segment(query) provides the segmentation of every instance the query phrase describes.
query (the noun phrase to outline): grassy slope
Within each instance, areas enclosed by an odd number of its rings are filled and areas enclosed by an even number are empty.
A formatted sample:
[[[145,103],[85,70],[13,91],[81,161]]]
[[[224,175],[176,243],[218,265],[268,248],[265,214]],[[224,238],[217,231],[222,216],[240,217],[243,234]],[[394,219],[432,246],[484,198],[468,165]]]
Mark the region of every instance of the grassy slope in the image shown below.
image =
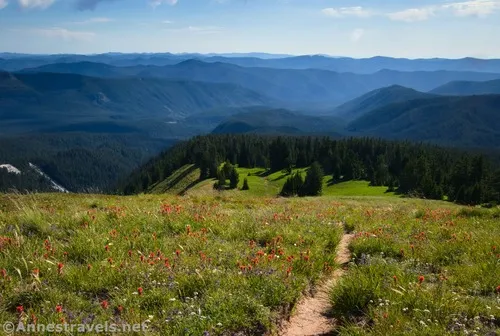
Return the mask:
[[[404,206],[400,204],[358,205],[359,214],[354,217],[352,213],[346,215],[346,220],[352,222],[356,236],[350,247],[354,258],[347,275],[333,291],[331,297],[335,308],[333,313],[344,324],[339,335],[497,335],[500,331],[500,308],[498,304],[500,297],[500,256],[498,248],[500,233],[498,222],[500,209],[491,210],[467,208],[458,209],[443,203],[417,201]]]
[[[170,176],[164,180],[152,186],[148,193],[157,194],[168,193],[173,194],[177,194],[181,193],[191,186],[196,183],[198,179],[200,174],[200,170],[196,168],[194,164],[190,164],[182,167],[176,171]]]
[[[226,335],[238,332],[242,335],[261,335],[270,330],[282,312],[287,314],[302,292],[331,266],[342,229],[334,223],[345,220],[355,230],[357,238],[351,246],[357,266],[352,265],[345,279],[334,293],[336,313],[344,323],[339,335],[447,335],[455,328],[461,332],[475,330],[477,335],[499,330],[498,294],[493,294],[499,278],[497,245],[500,234],[498,223],[499,210],[481,210],[462,208],[449,203],[398,198],[372,198],[354,199],[333,197],[280,199],[241,193],[224,193],[216,197],[198,196],[141,195],[132,197],[48,194],[22,196],[14,195],[0,196],[0,270],[5,268],[5,276],[0,277],[0,323],[37,316],[39,323],[57,322],[72,315],[76,324],[94,313],[96,323],[114,320],[117,316],[130,324],[148,321],[152,335],[201,335],[205,330],[212,335]],[[426,277],[421,285],[416,284],[419,274]],[[26,315],[15,311],[22,304]],[[54,310],[59,303],[63,309],[60,314]],[[64,265],[59,275],[57,270],[58,262]],[[104,300],[110,305],[106,310],[101,304]],[[351,321],[368,322],[354,325]],[[444,274],[448,280],[438,280]],[[398,276],[395,285],[392,275]],[[139,286],[144,292],[137,295]]]
[[[265,169],[261,168],[236,168],[240,175],[240,180],[238,188],[242,188],[244,178],[247,178],[250,187],[250,191],[226,191],[232,193],[243,193],[255,196],[275,196],[279,194],[288,176],[285,172],[277,172],[267,175]],[[386,192],[387,187],[371,187],[367,181],[351,181],[331,184],[331,176],[324,176],[323,195],[328,196],[395,196],[395,194]],[[177,194],[187,186],[190,185],[189,193],[196,194],[211,192],[215,179],[202,181],[193,185],[199,175],[199,170],[188,175],[188,181],[181,180],[177,183],[184,187],[169,188],[165,186],[170,184],[172,180],[178,180],[178,177],[183,175],[188,166],[184,166],[177,171],[169,178],[153,187],[151,193],[160,193],[164,192],[168,193]],[[294,172],[301,171],[304,178],[306,174],[306,169],[295,169]]]

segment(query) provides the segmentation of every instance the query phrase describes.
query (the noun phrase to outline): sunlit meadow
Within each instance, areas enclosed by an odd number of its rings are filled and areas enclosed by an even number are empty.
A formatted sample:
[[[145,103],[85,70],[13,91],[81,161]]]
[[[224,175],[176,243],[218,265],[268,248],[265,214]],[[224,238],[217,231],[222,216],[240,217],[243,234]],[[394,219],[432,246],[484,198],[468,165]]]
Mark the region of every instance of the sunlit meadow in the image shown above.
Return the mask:
[[[300,296],[314,288],[315,282],[335,270],[335,249],[344,231],[353,231],[356,237],[351,245],[353,256],[347,273],[332,293],[332,314],[341,323],[337,331],[342,335],[417,335],[470,334],[483,335],[499,331],[500,299],[499,211],[495,209],[475,209],[459,207],[448,203],[381,197],[332,197],[283,199],[274,197],[249,197],[240,192],[215,192],[181,197],[161,195],[124,197],[50,194],[0,196],[0,324],[6,321],[32,323],[145,323],[152,335],[253,335],[276,334],[281,320],[289,315]]]

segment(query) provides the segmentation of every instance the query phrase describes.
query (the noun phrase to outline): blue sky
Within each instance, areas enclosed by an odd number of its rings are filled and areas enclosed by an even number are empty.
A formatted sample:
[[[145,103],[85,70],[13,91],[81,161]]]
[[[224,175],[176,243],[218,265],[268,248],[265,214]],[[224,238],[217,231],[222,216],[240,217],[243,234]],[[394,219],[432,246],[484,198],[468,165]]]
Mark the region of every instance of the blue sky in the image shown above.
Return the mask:
[[[467,56],[487,58],[500,57],[500,0],[443,1],[434,0],[0,0],[0,51],[35,53],[163,52],[217,52],[259,52],[301,54],[326,54],[338,56],[366,57],[378,55],[413,58],[446,57],[456,58]]]

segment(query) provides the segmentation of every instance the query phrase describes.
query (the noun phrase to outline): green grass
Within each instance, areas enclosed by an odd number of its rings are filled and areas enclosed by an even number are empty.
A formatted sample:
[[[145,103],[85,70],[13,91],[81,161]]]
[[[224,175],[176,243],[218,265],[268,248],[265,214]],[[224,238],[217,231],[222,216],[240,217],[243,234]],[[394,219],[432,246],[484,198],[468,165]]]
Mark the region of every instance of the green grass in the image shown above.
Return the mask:
[[[194,164],[188,164],[175,171],[174,173],[164,180],[152,186],[148,192],[154,194],[162,194],[166,193],[175,194],[179,194],[185,191],[193,186],[198,181],[200,174],[200,169],[197,169]]]
[[[240,181],[238,185],[238,189],[242,188],[244,179],[247,177],[250,190],[240,192],[254,196],[277,196],[280,192],[289,175],[284,171],[275,172],[271,174],[263,168],[236,168],[240,176]],[[350,181],[331,184],[331,176],[325,176],[323,186],[323,195],[328,196],[377,196],[381,197],[388,196],[398,196],[392,192],[386,192],[388,187],[371,187],[367,181]],[[210,179],[198,183],[190,188],[190,193],[203,191],[206,192],[211,190],[211,186],[216,182],[216,179]],[[156,193],[166,192],[173,193],[167,188],[160,188],[154,187]],[[306,176],[307,168],[301,169],[294,169],[292,173],[301,172],[304,178]],[[185,166],[171,176],[179,177],[185,170]],[[189,183],[182,182],[183,186]],[[192,183],[194,176],[191,176]],[[163,181],[161,184],[168,183]],[[166,180],[170,181],[171,177]]]
[[[353,256],[348,271],[332,291],[332,314],[339,320],[339,335],[493,335],[500,332],[500,295],[497,288],[500,284],[499,224],[500,209],[465,208],[446,202],[390,197],[339,197],[293,198],[259,197],[239,190],[213,194],[193,193],[183,197],[171,195],[142,195],[126,197],[70,194],[0,195],[0,323],[37,320],[43,324],[60,322],[80,323],[95,315],[94,323],[124,321],[132,324],[146,322],[151,335],[249,335],[276,334],[278,321],[287,317],[300,297],[335,268],[335,249],[342,234],[341,222],[356,235],[350,247]],[[271,177],[273,183],[281,183],[278,174]],[[56,312],[56,305],[63,306],[62,312]],[[21,315],[17,310],[20,305],[25,309]]]
[[[332,292],[333,313],[343,324],[339,335],[468,335],[497,335],[500,331],[500,294],[497,288],[500,284],[500,255],[498,249],[500,241],[499,209],[490,210],[463,208],[455,208],[442,202],[425,203],[421,201],[397,206],[373,207],[360,207],[356,213],[349,212],[347,220],[354,223],[356,237],[351,246],[353,261],[347,274]]]
[[[387,192],[387,187],[382,186],[378,186],[374,187],[369,185],[371,184],[367,181],[352,181],[342,182],[335,184],[330,185],[331,177],[325,177],[323,191],[323,195],[330,196],[396,196],[395,192]]]
[[[129,197],[41,194],[24,196],[0,195],[0,270],[5,270],[5,276],[0,275],[0,322],[30,320],[33,313],[40,324],[57,323],[62,318],[73,323],[80,323],[90,316],[95,316],[94,323],[112,322],[118,319],[131,323],[147,322],[152,335],[201,335],[205,332],[215,335],[240,333],[246,335],[273,331],[277,320],[291,309],[302,293],[316,282],[325,269],[334,268],[335,249],[343,229],[327,216],[331,209],[330,203],[313,200],[281,200],[274,198],[247,198],[243,195],[211,197],[181,197],[169,195],[145,195]],[[19,305],[25,309],[23,315],[16,312]],[[63,312],[55,312],[56,305],[62,305]],[[108,310],[101,307],[104,301],[109,304]]]

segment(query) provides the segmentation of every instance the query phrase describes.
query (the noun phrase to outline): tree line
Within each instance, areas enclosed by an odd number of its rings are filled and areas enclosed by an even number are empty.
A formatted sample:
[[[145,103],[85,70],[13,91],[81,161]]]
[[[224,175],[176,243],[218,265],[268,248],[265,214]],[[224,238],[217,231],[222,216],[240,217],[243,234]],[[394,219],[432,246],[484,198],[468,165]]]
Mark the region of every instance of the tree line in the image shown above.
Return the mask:
[[[196,164],[200,169],[200,180],[211,178],[219,178],[219,167],[224,162],[248,168],[259,167],[268,168],[271,172],[285,170],[291,172],[293,168],[320,168],[321,172],[330,176],[333,182],[356,180],[367,180],[374,186],[387,186],[388,190],[418,197],[433,199],[442,199],[446,196],[451,201],[466,204],[475,204],[500,201],[500,170],[496,169],[483,155],[430,145],[391,141],[373,138],[351,138],[336,140],[326,137],[307,137],[244,135],[209,135],[195,137],[187,141],[179,143],[138,169],[127,179],[120,184],[119,191],[126,194],[131,194],[145,192],[153,184],[164,179],[185,164]],[[299,175],[294,175],[290,177],[283,195],[314,194],[311,182]]]

